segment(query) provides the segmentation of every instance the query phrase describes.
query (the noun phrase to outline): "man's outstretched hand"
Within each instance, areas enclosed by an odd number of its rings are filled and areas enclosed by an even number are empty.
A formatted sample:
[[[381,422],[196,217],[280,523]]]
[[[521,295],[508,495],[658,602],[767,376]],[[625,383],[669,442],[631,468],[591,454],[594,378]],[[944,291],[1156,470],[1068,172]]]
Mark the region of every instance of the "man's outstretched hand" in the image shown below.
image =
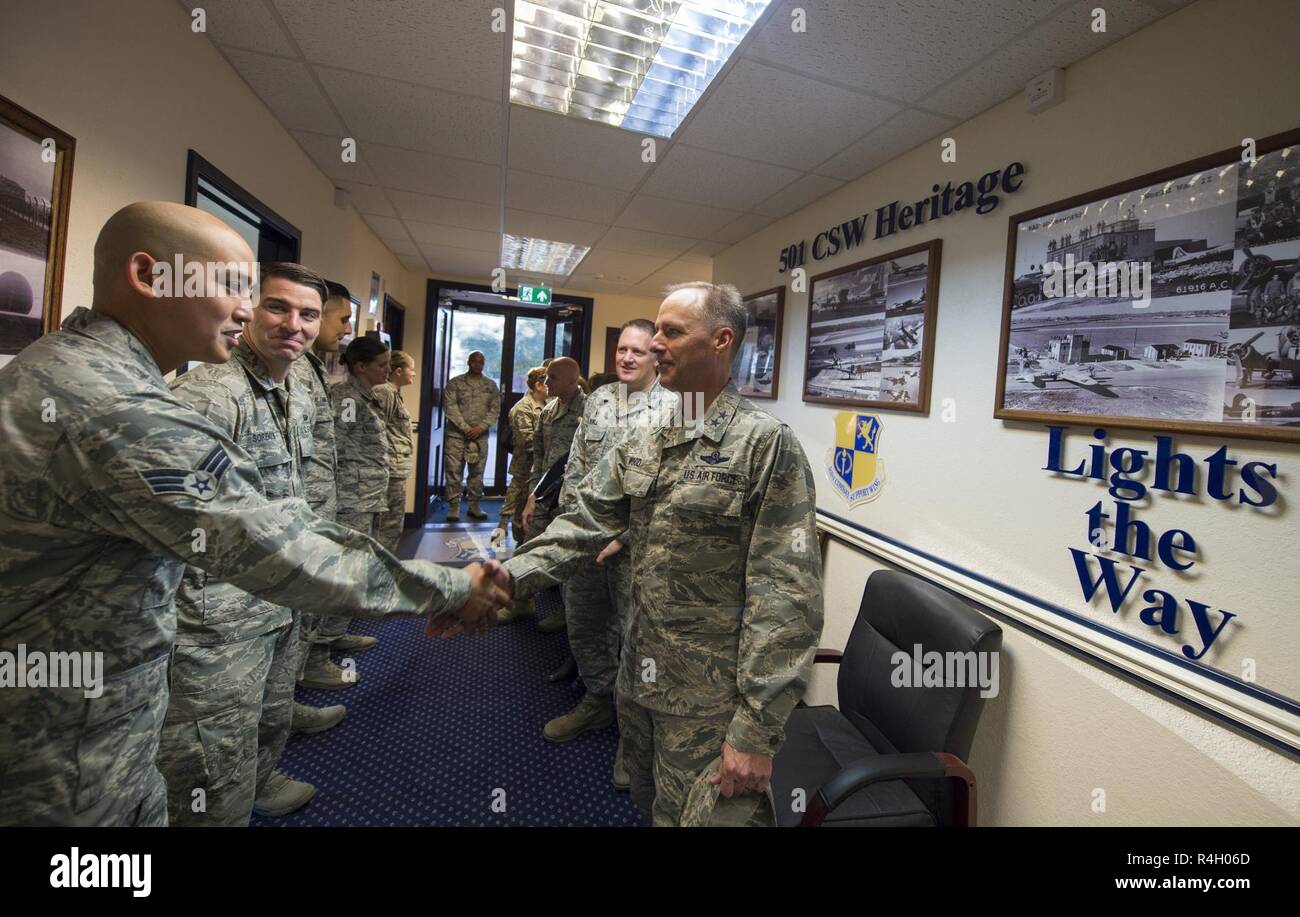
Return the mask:
[[[500,561],[494,559],[486,562],[483,566],[484,572],[492,578],[494,584],[507,598],[507,603],[514,599],[514,584],[513,579],[508,571]]]
[[[455,616],[443,615],[431,616],[426,625],[426,634],[430,636],[441,636],[445,639],[463,631],[471,633],[485,633],[488,628],[496,623],[496,611],[510,603],[510,591],[498,584],[504,576],[504,582],[509,586],[509,576],[498,561],[489,561],[487,565],[476,563],[467,565],[465,571],[471,575],[471,591],[468,599]]]

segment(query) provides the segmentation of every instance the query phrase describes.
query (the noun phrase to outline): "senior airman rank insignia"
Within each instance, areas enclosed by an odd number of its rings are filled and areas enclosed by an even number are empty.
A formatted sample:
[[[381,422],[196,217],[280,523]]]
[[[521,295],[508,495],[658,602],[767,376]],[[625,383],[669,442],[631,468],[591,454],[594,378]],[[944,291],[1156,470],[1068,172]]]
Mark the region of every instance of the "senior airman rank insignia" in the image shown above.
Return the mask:
[[[193,470],[170,468],[142,472],[142,476],[156,495],[185,494],[206,502],[214,497],[221,479],[229,468],[230,460],[223,446],[218,443]]]
[[[837,412],[835,419],[835,446],[827,454],[827,469],[830,482],[851,508],[870,501],[879,495],[885,481],[885,468],[879,453],[882,424],[876,416],[846,412]]]

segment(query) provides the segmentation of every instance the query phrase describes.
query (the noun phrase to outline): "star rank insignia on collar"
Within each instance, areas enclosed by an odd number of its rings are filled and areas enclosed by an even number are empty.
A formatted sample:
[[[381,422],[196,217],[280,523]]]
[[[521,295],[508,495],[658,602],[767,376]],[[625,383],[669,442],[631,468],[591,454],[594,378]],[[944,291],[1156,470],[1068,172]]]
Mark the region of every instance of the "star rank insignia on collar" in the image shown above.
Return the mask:
[[[142,472],[142,476],[155,495],[185,494],[205,502],[214,497],[221,479],[229,468],[230,460],[223,446],[218,444],[206,455],[197,468],[192,470],[172,468],[160,469]]]
[[[706,455],[702,454],[699,456],[701,460],[711,465],[715,465],[730,461],[731,456],[725,456],[720,454],[719,450],[715,449],[712,453]]]

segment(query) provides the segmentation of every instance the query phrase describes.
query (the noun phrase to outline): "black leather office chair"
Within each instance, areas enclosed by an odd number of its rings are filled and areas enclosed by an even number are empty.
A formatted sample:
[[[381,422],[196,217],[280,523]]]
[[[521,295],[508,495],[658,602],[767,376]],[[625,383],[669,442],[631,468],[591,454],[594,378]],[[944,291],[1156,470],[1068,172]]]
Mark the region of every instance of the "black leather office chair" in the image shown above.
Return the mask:
[[[780,826],[919,826],[974,825],[976,780],[964,760],[968,755],[983,704],[980,686],[895,687],[893,655],[901,650],[911,659],[918,643],[922,652],[995,653],[1001,649],[1001,629],[957,597],[916,577],[896,571],[878,570],[869,576],[856,622],[844,651],[820,650],[816,661],[840,663],[838,682],[839,706],[796,707],[787,725],[787,739],[773,762],[772,789]],[[792,805],[800,797],[806,806]]]

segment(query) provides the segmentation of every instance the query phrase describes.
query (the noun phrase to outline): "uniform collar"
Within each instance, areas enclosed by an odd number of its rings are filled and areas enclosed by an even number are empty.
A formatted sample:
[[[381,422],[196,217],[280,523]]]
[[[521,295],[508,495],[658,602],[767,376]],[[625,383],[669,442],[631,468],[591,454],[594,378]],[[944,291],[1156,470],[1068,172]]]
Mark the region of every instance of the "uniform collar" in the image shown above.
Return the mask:
[[[285,387],[271,377],[265,365],[257,354],[250,347],[244,334],[240,338],[236,347],[232,354],[232,358],[243,366],[249,377],[253,379],[264,392],[270,392],[276,389]]]
[[[124,353],[162,389],[167,390],[166,383],[156,361],[145,345],[124,326],[111,317],[84,307],[78,307],[61,323],[61,330],[83,335],[98,341],[114,351]]]
[[[662,428],[660,432],[667,432],[668,445],[675,445],[701,438],[715,445],[720,444],[728,426],[738,409],[739,395],[733,381],[729,381],[707,411],[702,421],[691,422],[687,420],[684,406],[681,412],[682,416],[674,416],[670,424]]]
[[[350,385],[366,400],[372,403],[377,403],[379,400],[373,389],[368,388],[353,374],[349,370],[349,375],[344,384]]]

